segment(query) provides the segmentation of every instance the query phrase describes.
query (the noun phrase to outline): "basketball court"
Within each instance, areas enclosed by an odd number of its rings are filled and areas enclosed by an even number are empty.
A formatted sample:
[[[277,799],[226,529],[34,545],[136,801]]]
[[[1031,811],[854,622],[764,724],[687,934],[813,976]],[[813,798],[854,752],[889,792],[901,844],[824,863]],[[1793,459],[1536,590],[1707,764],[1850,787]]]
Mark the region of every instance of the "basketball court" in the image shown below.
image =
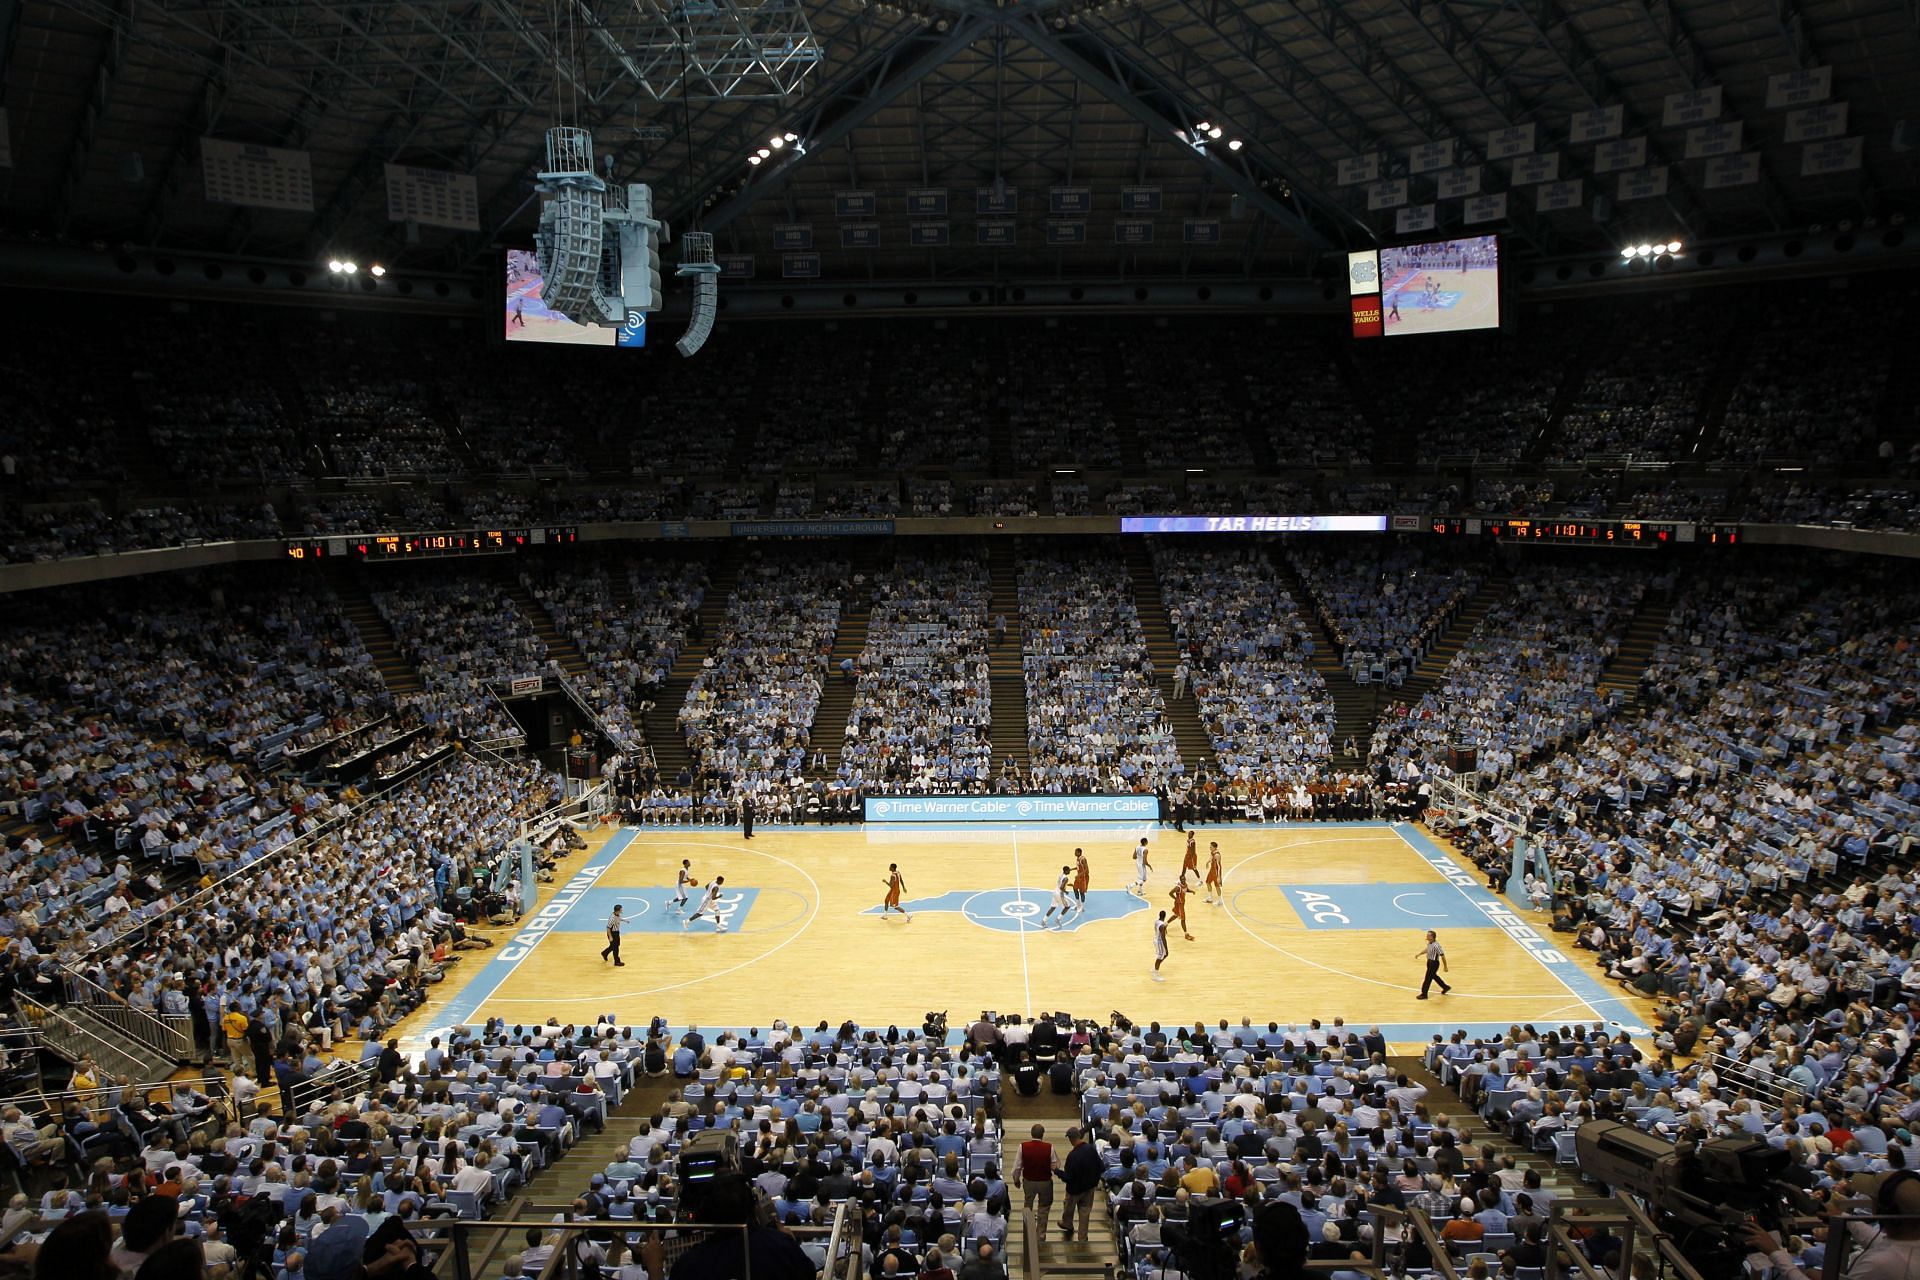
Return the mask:
[[[1378,1024],[1396,1046],[1420,1045],[1438,1030],[1504,1031],[1512,1023],[1607,1022],[1640,1033],[1646,1008],[1547,933],[1545,914],[1519,911],[1486,890],[1479,874],[1411,825],[1378,823],[1223,826],[1198,831],[1201,869],[1210,839],[1221,844],[1226,903],[1210,907],[1197,890],[1187,899],[1191,943],[1173,926],[1163,982],[1152,979],[1152,926],[1181,865],[1185,837],[1171,830],[1115,822],[1107,825],[975,824],[760,829],[749,843],[735,829],[614,828],[568,861],[515,931],[493,930],[494,949],[465,955],[403,1031],[409,1040],[483,1018],[644,1021],[652,1016],[711,1029],[840,1021],[917,1026],[927,1011],[946,1009],[958,1024],[986,1009],[1027,1014],[1058,1010],[1100,1019],[1116,1009],[1137,1022],[1251,1017],[1258,1025],[1345,1016],[1351,1026]],[[1084,846],[1093,872],[1087,906],[1061,927],[1042,927],[1057,875]],[[724,932],[710,919],[684,925],[700,895],[678,908],[672,887],[682,858],[702,883],[722,875]],[[1437,929],[1451,964],[1452,993],[1417,1001],[1424,932]],[[890,862],[900,864],[911,920],[879,914]],[[1154,864],[1145,900],[1129,893],[1133,844],[1147,834]],[[600,959],[606,920],[616,902],[624,908],[623,968]]]

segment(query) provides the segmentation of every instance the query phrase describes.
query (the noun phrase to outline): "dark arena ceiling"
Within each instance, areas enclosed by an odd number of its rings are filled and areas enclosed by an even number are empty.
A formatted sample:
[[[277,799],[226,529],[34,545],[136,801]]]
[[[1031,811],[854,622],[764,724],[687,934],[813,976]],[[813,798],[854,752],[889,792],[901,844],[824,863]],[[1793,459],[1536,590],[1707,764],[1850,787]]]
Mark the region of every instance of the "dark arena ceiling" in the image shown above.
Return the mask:
[[[1812,228],[1895,226],[1916,211],[1915,119],[1920,116],[1920,2],[1910,0],[1299,0],[1298,4],[1222,0],[540,0],[59,0],[0,0],[11,167],[0,168],[0,219],[7,235],[306,263],[347,251],[421,272],[482,273],[496,244],[526,242],[538,211],[531,189],[550,125],[586,125],[619,182],[647,181],[672,228],[714,230],[721,254],[754,254],[760,275],[779,274],[777,225],[811,224],[824,280],[954,280],[1015,273],[1093,279],[1302,277],[1328,271],[1338,252],[1396,239],[1402,207],[1432,211],[1432,234],[1500,230],[1519,258],[1590,256],[1651,235],[1701,243]],[[206,199],[203,137],[308,153],[311,210],[255,207]],[[389,218],[388,163],[473,176],[477,230]],[[1489,155],[1493,132],[1528,125],[1566,207],[1543,212],[1541,188]],[[1477,177],[1480,195],[1509,194],[1505,216],[1467,225],[1467,197],[1439,198],[1442,169]],[[947,245],[915,247],[908,192],[947,192]],[[874,192],[872,247],[843,248],[837,192]],[[980,191],[1013,193],[1011,246],[979,244]],[[1621,199],[1621,173],[1664,169],[1665,195]],[[1113,222],[1133,216],[1153,223],[1152,243],[1118,245]],[[1688,120],[1671,96],[1719,87],[1720,102]],[[1158,189],[1158,213],[1122,209],[1125,188]],[[790,132],[798,140],[751,164],[756,151]],[[1373,156],[1381,189],[1354,177]]]

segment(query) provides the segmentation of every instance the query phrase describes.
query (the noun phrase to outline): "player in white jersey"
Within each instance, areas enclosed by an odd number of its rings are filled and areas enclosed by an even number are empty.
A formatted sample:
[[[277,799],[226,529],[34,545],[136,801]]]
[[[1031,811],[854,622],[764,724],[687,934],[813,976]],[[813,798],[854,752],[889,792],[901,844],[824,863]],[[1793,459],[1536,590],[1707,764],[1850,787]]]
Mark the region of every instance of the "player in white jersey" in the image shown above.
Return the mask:
[[[692,915],[683,921],[683,931],[692,922],[709,915],[715,920],[716,932],[727,932],[726,920],[719,914],[719,902],[724,882],[724,876],[716,876],[707,886],[702,900]]]
[[[1151,866],[1148,855],[1148,840],[1142,836],[1133,853],[1136,869],[1136,877],[1127,892],[1143,897]]]
[[[697,886],[697,879],[690,870],[690,859],[684,859],[677,873],[675,893],[673,902],[676,909],[684,910],[689,900],[689,888]]]
[[[1169,952],[1167,936],[1168,920],[1166,911],[1161,911],[1153,926],[1154,946],[1155,957],[1152,976],[1154,981],[1165,981],[1164,976],[1161,972],[1161,967]]]
[[[1057,913],[1059,918],[1059,923],[1064,924],[1073,903],[1072,888],[1073,868],[1069,866],[1062,866],[1054,891],[1052,904],[1043,915],[1042,925],[1044,929]]]

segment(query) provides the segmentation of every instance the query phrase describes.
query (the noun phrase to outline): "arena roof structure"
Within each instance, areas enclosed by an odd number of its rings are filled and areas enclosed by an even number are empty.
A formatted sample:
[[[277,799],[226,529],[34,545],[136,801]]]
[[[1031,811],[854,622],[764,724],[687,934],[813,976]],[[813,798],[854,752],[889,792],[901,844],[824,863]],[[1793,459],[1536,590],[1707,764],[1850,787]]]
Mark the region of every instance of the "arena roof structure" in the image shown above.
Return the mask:
[[[0,0],[10,167],[0,168],[0,212],[10,233],[314,263],[343,250],[433,272],[481,272],[493,246],[530,235],[545,129],[562,122],[586,125],[618,181],[648,181],[673,228],[713,230],[721,254],[752,255],[776,275],[785,227],[807,226],[825,279],[942,281],[1018,272],[1090,279],[1308,277],[1344,251],[1402,237],[1502,230],[1516,254],[1542,261],[1608,251],[1652,233],[1696,243],[1815,227],[1894,225],[1916,210],[1915,116],[1920,116],[1920,6],[1913,0],[1296,0],[377,0]],[[209,197],[207,139],[291,151],[307,183],[249,203]],[[447,226],[390,207],[388,165],[412,166],[466,194]]]

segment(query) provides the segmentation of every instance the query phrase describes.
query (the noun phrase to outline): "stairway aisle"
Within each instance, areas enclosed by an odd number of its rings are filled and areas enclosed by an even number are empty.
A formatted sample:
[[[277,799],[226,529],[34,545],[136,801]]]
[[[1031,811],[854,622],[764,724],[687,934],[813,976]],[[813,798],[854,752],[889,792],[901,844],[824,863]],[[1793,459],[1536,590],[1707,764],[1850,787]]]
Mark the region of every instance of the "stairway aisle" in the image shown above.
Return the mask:
[[[1027,1267],[1027,1227],[1022,1191],[1011,1186],[1013,1173],[1019,1166],[1019,1150],[1036,1122],[1044,1127],[1044,1140],[1052,1144],[1056,1161],[1063,1163],[1070,1148],[1065,1133],[1081,1122],[1072,1098],[1046,1095],[1032,1100],[1018,1099],[1004,1122],[1001,1169],[1008,1182],[1012,1205],[1005,1258],[1010,1274],[1038,1280]],[[1042,1274],[1066,1270],[1088,1275],[1119,1260],[1118,1245],[1107,1210],[1107,1195],[1104,1188],[1095,1191],[1087,1238],[1066,1241],[1058,1223],[1065,1206],[1064,1191],[1056,1176],[1054,1201],[1043,1225],[1038,1247]]]
[[[1127,566],[1132,581],[1134,602],[1153,667],[1155,682],[1162,695],[1182,762],[1190,773],[1203,766],[1211,768],[1217,763],[1212,740],[1199,716],[1197,704],[1190,690],[1177,700],[1174,695],[1174,671],[1181,655],[1172,630],[1170,616],[1147,548],[1138,541],[1123,541]]]
[[[1013,542],[1003,538],[992,541],[989,552],[990,596],[988,610],[990,658],[991,734],[994,773],[1010,756],[1024,773],[1030,763],[1023,657],[1024,631],[1018,603],[1017,569]],[[1008,625],[1004,642],[993,646],[990,627],[995,616],[1005,616]]]
[[[1670,597],[1649,592],[1641,601],[1624,634],[1619,650],[1607,661],[1598,684],[1602,693],[1618,693],[1628,709],[1639,702],[1640,684],[1673,611],[1674,600]]]
[[[737,583],[741,552],[732,542],[720,543],[708,565],[708,587],[696,616],[699,634],[689,636],[650,710],[643,715],[641,728],[662,777],[670,781],[693,762],[679,727],[678,716],[691,686],[712,646],[722,634],[730,597]]]
[[[839,766],[846,726],[851,713],[856,685],[840,674],[840,663],[847,658],[859,664],[868,638],[874,592],[874,577],[882,565],[882,556],[869,540],[852,540],[859,544],[853,548],[853,572],[865,579],[851,588],[851,595],[843,602],[840,617],[810,735],[808,778],[833,778]],[[825,751],[824,767],[815,771],[810,765],[815,751]]]
[[[548,611],[516,576],[505,589],[507,595],[545,645],[550,659],[559,663],[563,671],[572,676],[585,675],[589,666],[572,637],[559,630]]]
[[[1461,608],[1408,679],[1394,695],[1397,700],[1415,704],[1425,693],[1439,685],[1449,664],[1507,589],[1509,584],[1507,577],[1497,571],[1485,578],[1477,591]]]
[[[1322,676],[1336,710],[1333,767],[1344,770],[1365,770],[1372,731],[1378,719],[1382,695],[1382,685],[1356,682],[1342,662],[1340,648],[1325,623],[1318,600],[1303,577],[1280,548],[1269,549],[1269,557],[1295,601],[1310,630],[1315,647],[1309,664]],[[1350,758],[1342,750],[1349,737],[1354,738],[1357,754]]]
[[[373,658],[388,692],[398,695],[422,692],[424,686],[417,670],[401,656],[395,635],[372,601],[370,590],[364,576],[343,565],[329,565],[329,581],[341,605],[341,611],[354,626],[364,646]]]

